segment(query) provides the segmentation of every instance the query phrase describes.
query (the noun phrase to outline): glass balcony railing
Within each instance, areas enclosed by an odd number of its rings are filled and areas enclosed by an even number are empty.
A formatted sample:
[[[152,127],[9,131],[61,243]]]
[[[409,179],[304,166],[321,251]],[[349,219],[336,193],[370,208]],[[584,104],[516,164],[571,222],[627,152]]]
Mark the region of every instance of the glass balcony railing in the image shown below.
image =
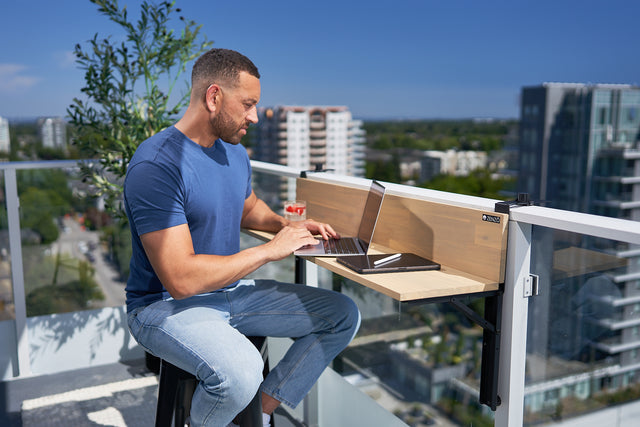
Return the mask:
[[[607,421],[619,425],[633,425],[634,420],[626,415],[640,405],[640,230],[639,223],[536,207],[518,207],[511,210],[502,320],[498,390],[501,402],[495,413],[478,403],[483,330],[445,303],[411,307],[310,264],[307,275],[321,287],[340,290],[357,301],[363,316],[362,328],[350,346],[337,358],[302,406],[291,413],[291,417],[312,426],[418,426],[445,422],[451,425],[531,425],[581,421],[581,425],[597,422],[605,412]],[[0,218],[0,376],[6,381],[144,358],[144,353],[128,335],[124,310],[124,287],[130,253],[128,230],[104,215],[87,193],[74,161],[0,164],[4,206]],[[281,213],[283,200],[294,198],[296,169],[253,161],[255,191],[274,210]],[[389,191],[453,205],[492,210],[496,201],[389,184]],[[292,258],[262,267],[251,276],[294,281],[294,262]],[[277,360],[288,344],[288,340],[270,340],[270,359]],[[367,180],[328,174],[324,178],[344,183],[366,184]],[[537,277],[537,295],[525,296],[531,274]],[[482,298],[466,301],[477,312],[483,311]],[[241,237],[244,247],[259,243],[250,236]]]
[[[638,285],[637,281],[620,279],[637,271],[633,258],[616,255],[629,249],[629,243],[543,227],[533,227],[531,270],[539,275],[540,294],[531,300],[529,307],[529,324],[527,342],[527,373],[525,391],[525,423],[530,424],[553,421],[559,418],[575,417],[587,412],[605,408],[622,393],[626,393],[629,400],[640,400],[640,393],[632,391],[637,387],[640,362],[640,340],[628,333],[640,324],[640,317],[637,312],[624,309],[631,301],[627,296],[635,294]]]

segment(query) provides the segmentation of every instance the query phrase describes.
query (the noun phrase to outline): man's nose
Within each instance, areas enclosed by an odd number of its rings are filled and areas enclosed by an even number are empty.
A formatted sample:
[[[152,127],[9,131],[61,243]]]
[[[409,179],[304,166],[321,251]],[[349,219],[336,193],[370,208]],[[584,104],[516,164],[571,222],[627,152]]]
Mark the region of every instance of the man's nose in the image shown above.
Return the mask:
[[[249,112],[248,117],[247,115],[247,120],[252,123],[258,123],[259,119],[258,120],[257,108],[255,105]]]

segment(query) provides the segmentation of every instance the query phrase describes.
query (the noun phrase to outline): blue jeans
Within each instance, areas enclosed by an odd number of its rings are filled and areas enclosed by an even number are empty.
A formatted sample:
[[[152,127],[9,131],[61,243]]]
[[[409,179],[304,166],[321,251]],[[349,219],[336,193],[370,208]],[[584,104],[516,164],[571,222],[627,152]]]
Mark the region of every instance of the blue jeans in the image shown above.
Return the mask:
[[[192,399],[191,418],[192,426],[226,426],[251,400],[259,388],[265,393],[294,408],[306,395],[326,367],[352,340],[360,324],[360,314],[354,302],[340,293],[317,288],[268,280],[243,280],[235,287],[179,300],[170,297],[133,310],[128,315],[129,328],[136,341],[149,352],[195,375],[200,380]],[[245,336],[291,337],[295,341],[284,357],[263,381],[262,375],[263,365],[260,353]]]

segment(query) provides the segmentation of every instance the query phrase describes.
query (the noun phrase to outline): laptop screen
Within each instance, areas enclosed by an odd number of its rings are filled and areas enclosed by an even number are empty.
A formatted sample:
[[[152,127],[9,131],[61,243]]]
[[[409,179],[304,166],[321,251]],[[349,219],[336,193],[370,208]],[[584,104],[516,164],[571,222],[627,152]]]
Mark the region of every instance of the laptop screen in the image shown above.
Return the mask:
[[[384,196],[385,188],[381,184],[374,180],[371,185],[365,205],[357,237],[363,245],[366,252],[372,239]]]

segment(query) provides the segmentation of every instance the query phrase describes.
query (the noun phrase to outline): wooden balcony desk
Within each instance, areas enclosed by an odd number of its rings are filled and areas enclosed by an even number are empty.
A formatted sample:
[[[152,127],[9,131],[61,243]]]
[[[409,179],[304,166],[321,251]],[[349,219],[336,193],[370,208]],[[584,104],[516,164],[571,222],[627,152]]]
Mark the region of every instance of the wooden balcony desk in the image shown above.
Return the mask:
[[[508,214],[448,205],[420,199],[386,193],[370,251],[377,253],[412,252],[440,263],[442,270],[375,274],[360,274],[340,264],[333,257],[304,257],[304,259],[401,302],[411,304],[449,302],[484,329],[480,397],[480,402],[495,410],[500,403],[497,394],[497,384],[502,294],[505,270]],[[308,178],[298,178],[297,183],[297,199],[307,201],[307,217],[330,224],[341,235],[356,235],[367,194],[367,189],[325,182]],[[485,297],[485,311],[483,318],[459,301],[463,297]],[[296,280],[304,283],[303,263],[299,257],[296,261]],[[262,240],[270,240],[273,234],[252,230],[244,231]]]

